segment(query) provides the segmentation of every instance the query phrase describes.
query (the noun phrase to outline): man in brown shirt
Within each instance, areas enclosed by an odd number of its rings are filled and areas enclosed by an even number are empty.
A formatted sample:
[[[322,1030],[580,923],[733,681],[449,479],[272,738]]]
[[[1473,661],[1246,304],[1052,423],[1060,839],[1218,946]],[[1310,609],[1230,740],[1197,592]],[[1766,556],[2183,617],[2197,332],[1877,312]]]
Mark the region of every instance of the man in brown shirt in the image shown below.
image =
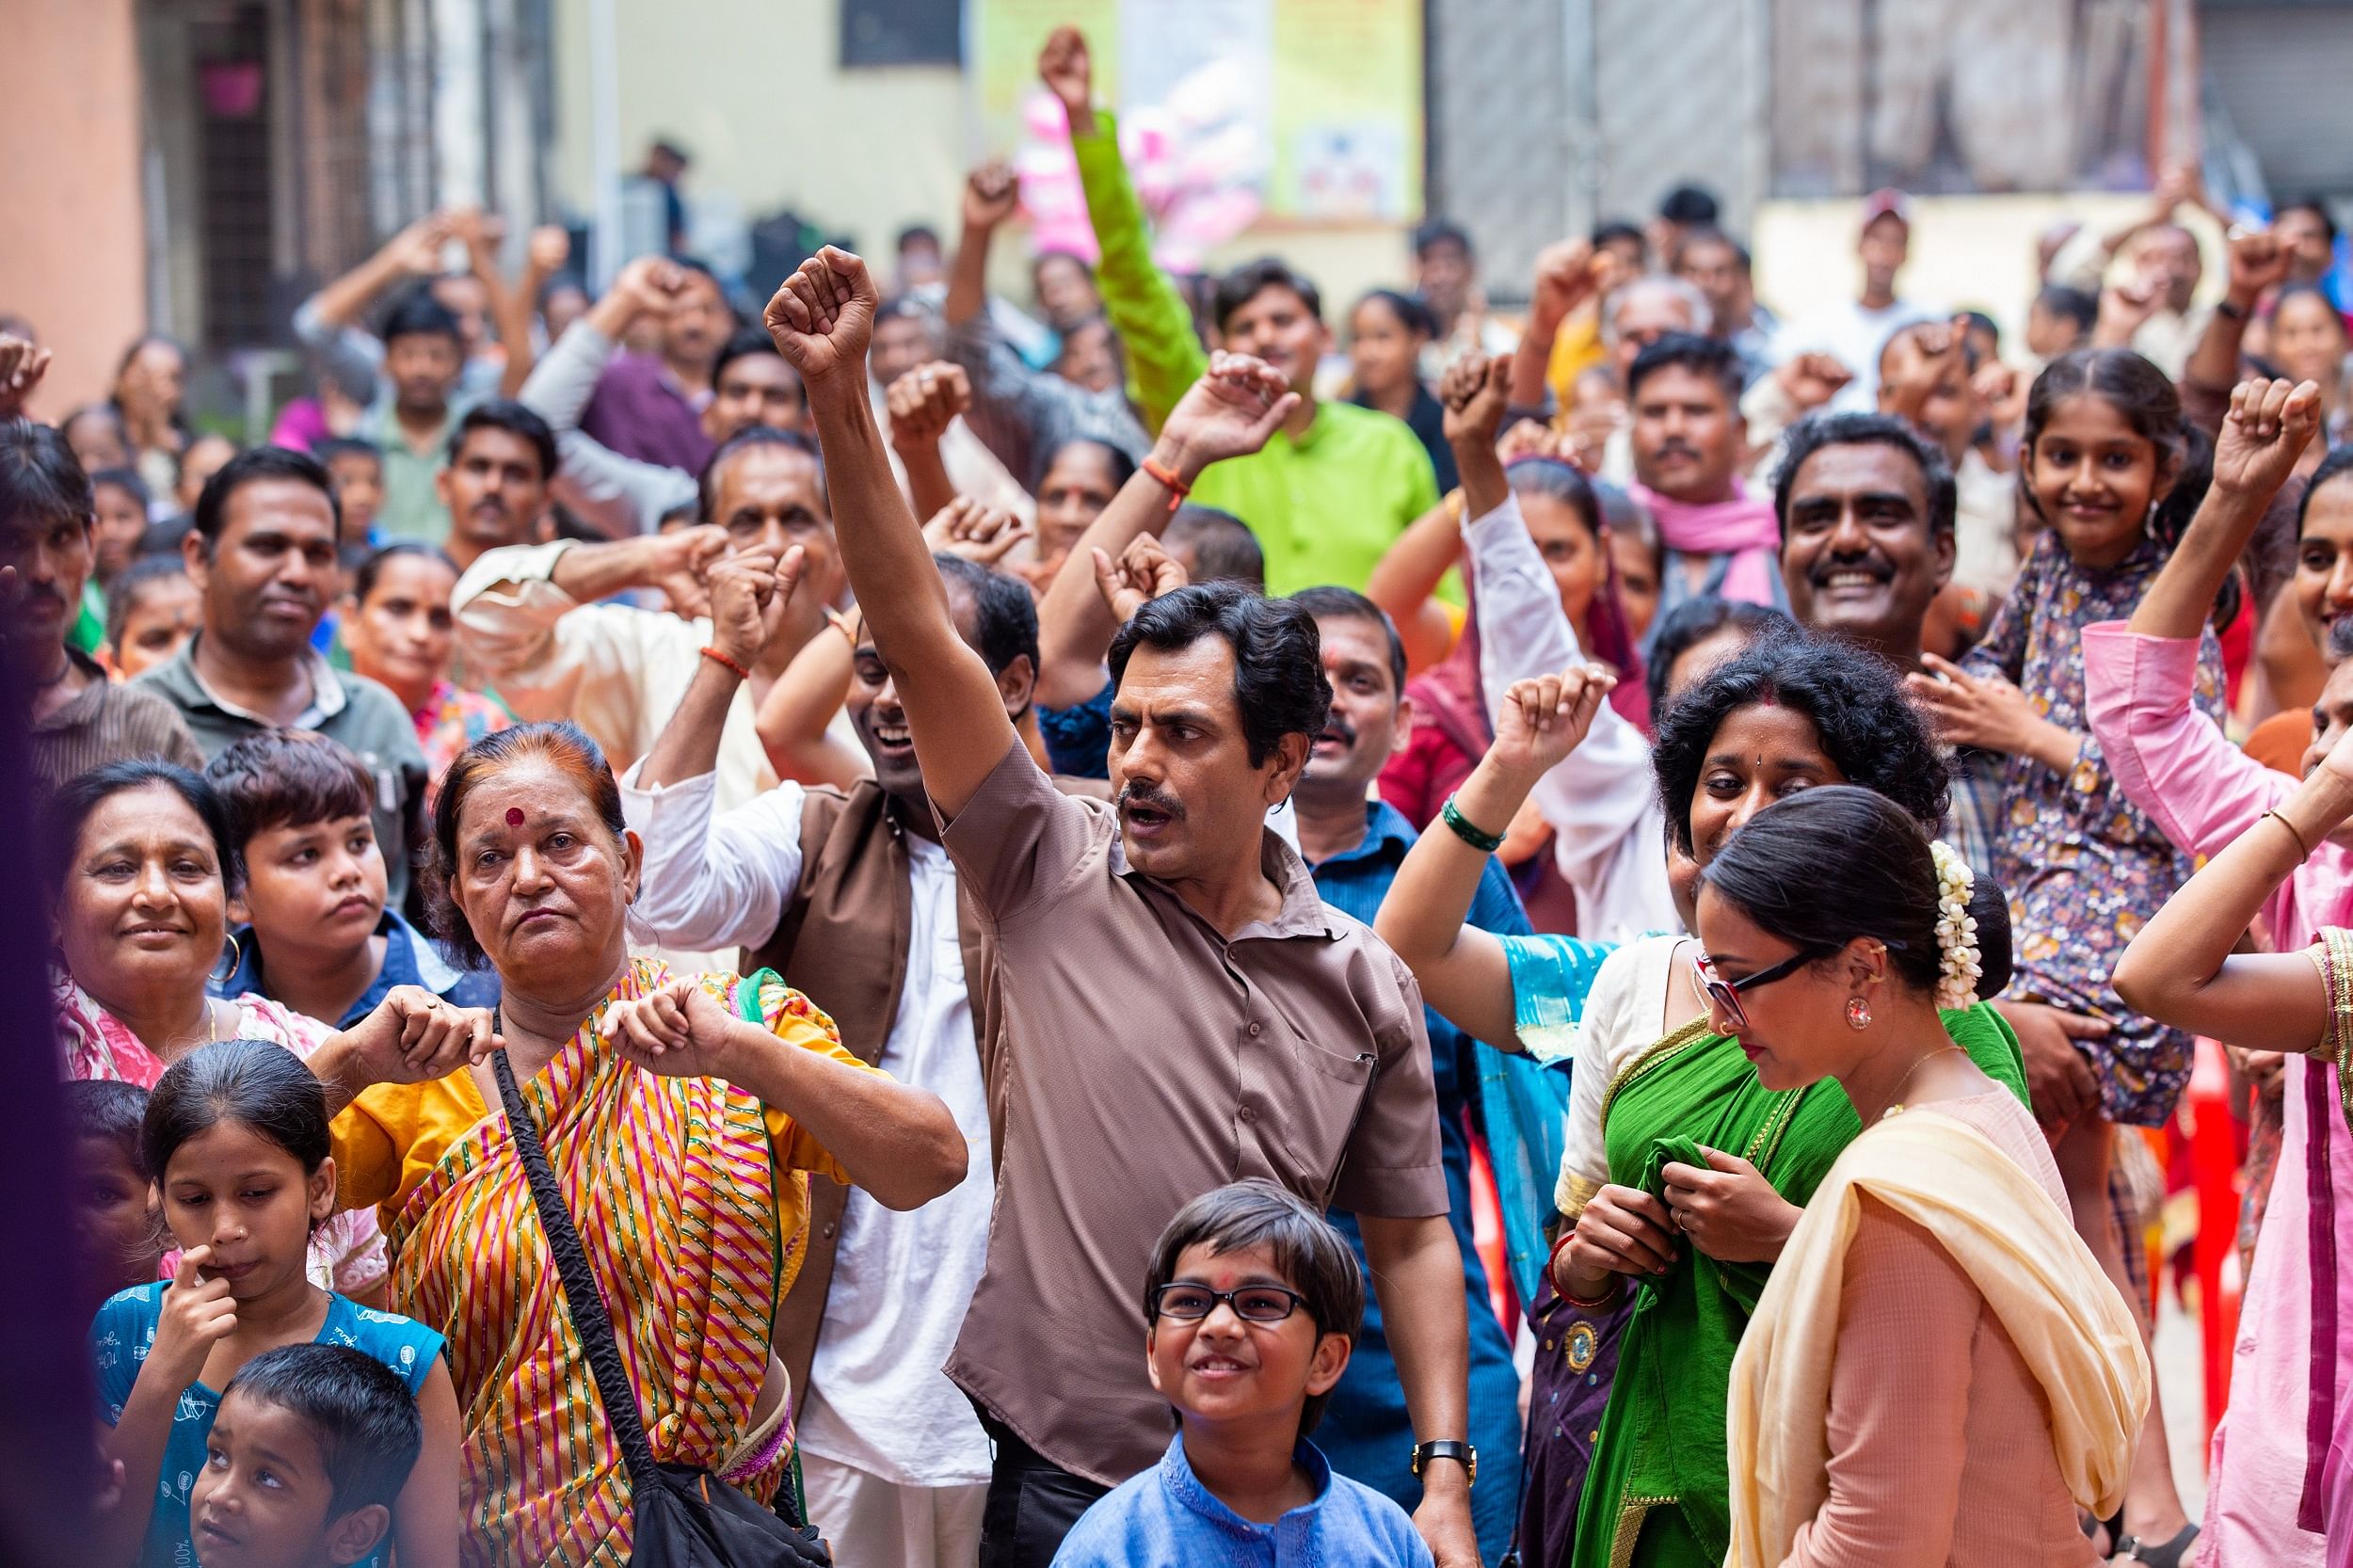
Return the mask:
[[[0,426],[0,564],[13,572],[13,582],[0,586],[0,639],[17,678],[30,693],[29,753],[35,776],[46,790],[108,761],[155,757],[200,771],[204,759],[175,707],[146,688],[114,684],[101,666],[68,642],[94,560],[95,504],[91,486],[60,432],[49,426],[13,420]]]
[[[1057,792],[1019,743],[984,663],[960,638],[919,528],[896,486],[862,384],[877,295],[863,263],[830,247],[785,282],[766,312],[777,346],[803,375],[826,461],[841,558],[900,696],[946,846],[996,958],[985,1053],[1000,1169],[988,1261],[947,1370],[977,1403],[998,1446],[980,1552],[983,1567],[1045,1565],[1085,1504],[1159,1460],[1172,1427],[1145,1375],[1140,1296],[1154,1238],[1184,1201],[1252,1175],[1358,1212],[1417,1438],[1430,1445],[1418,1526],[1444,1568],[1473,1568],[1479,1560],[1468,1507],[1465,1304],[1448,1208],[1418,988],[1368,928],[1323,904],[1299,857],[1264,827],[1265,812],[1289,795],[1329,708],[1312,616],[1224,584],[1187,587],[1150,602],[1113,641],[1112,809]],[[1206,464],[1260,442],[1297,402],[1259,361],[1222,356],[1176,414],[1138,485],[1185,488]]]

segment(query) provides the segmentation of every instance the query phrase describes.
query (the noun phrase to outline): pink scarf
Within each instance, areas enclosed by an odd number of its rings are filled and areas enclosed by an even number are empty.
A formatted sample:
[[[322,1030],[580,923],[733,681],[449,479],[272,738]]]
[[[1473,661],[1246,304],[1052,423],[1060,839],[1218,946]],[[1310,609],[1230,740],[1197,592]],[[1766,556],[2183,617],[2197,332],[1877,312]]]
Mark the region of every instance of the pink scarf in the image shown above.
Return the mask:
[[[1779,523],[1769,499],[1752,496],[1741,480],[1735,476],[1729,500],[1698,505],[1676,501],[1635,481],[1628,488],[1634,498],[1652,512],[1667,548],[1684,554],[1734,556],[1721,591],[1724,599],[1765,605],[1778,602],[1774,589],[1780,544]]]

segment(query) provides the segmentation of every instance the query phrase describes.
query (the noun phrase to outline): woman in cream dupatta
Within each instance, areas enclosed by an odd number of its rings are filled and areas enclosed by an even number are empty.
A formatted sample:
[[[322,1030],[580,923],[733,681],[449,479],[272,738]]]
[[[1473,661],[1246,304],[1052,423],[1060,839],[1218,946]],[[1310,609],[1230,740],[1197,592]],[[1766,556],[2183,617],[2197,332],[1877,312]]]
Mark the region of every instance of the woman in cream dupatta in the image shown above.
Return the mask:
[[[1833,786],[1806,792],[1761,811],[1704,872],[1696,907],[1712,1026],[1737,1039],[1765,1088],[1780,1091],[1834,1078],[1865,1127],[1822,1177],[1764,1288],[1732,1365],[1726,1427],[1734,1568],[1809,1568],[1817,1564],[2094,1564],[2099,1558],[2076,1523],[2080,1508],[2105,1517],[2120,1504],[2150,1390],[2150,1367],[2130,1310],[2073,1231],[2057,1172],[2030,1113],[1947,1038],[1936,1009],[1969,995],[1977,982],[1970,872],[1881,797]]]

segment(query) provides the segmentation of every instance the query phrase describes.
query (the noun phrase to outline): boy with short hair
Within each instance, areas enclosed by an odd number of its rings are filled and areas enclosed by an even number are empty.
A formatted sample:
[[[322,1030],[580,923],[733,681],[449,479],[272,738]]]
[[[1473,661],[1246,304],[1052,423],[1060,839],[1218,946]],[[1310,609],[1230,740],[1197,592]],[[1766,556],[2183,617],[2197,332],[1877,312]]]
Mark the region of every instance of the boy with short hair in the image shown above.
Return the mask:
[[[141,1133],[148,1091],[131,1083],[113,1080],[75,1080],[63,1085],[73,1147],[74,1209],[79,1272],[76,1282],[89,1314],[115,1292],[155,1280],[167,1240],[159,1210],[152,1204],[152,1176],[144,1164]]]
[[[1159,1239],[1144,1292],[1147,1366],[1154,1386],[1174,1404],[1180,1430],[1157,1467],[1130,1479],[1092,1506],[1068,1534],[1053,1560],[1057,1568],[1113,1568],[1207,1561],[1309,1561],[1428,1565],[1433,1556],[1402,1509],[1379,1492],[1335,1472],[1308,1438],[1346,1366],[1364,1311],[1364,1282],[1348,1241],[1321,1215],[1288,1191],[1256,1178],[1220,1188],[1186,1205]]]
[[[193,1544],[200,1568],[345,1568],[371,1556],[390,1533],[392,1509],[422,1449],[423,1423],[417,1405],[397,1373],[370,1356],[348,1347],[315,1342],[279,1347],[254,1357],[229,1382],[207,1440],[207,1462],[193,1480],[189,1501]]]
[[[232,913],[248,922],[233,934],[234,968],[215,988],[224,998],[257,993],[337,1028],[350,1028],[373,1011],[393,985],[419,984],[460,1006],[494,1006],[500,994],[494,974],[458,969],[387,903],[388,871],[372,824],[375,780],[364,765],[343,745],[313,731],[282,729],[258,731],[231,744],[204,772],[228,807],[248,876]]]
[[[371,441],[356,438],[332,438],[316,443],[314,454],[328,469],[339,505],[339,546],[378,549],[383,542],[375,527],[384,496],[384,466],[382,451]]]

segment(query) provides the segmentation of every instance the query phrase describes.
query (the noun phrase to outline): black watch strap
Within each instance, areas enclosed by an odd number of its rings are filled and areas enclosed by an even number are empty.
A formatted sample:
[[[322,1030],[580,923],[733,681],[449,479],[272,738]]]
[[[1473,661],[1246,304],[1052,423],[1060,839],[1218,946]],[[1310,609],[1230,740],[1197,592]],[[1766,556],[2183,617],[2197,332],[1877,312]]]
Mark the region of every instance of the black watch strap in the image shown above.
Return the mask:
[[[1411,1473],[1418,1479],[1429,1462],[1434,1460],[1455,1460],[1465,1464],[1467,1483],[1475,1483],[1477,1472],[1477,1457],[1475,1448],[1466,1441],[1447,1439],[1418,1443],[1413,1448],[1410,1463]]]

